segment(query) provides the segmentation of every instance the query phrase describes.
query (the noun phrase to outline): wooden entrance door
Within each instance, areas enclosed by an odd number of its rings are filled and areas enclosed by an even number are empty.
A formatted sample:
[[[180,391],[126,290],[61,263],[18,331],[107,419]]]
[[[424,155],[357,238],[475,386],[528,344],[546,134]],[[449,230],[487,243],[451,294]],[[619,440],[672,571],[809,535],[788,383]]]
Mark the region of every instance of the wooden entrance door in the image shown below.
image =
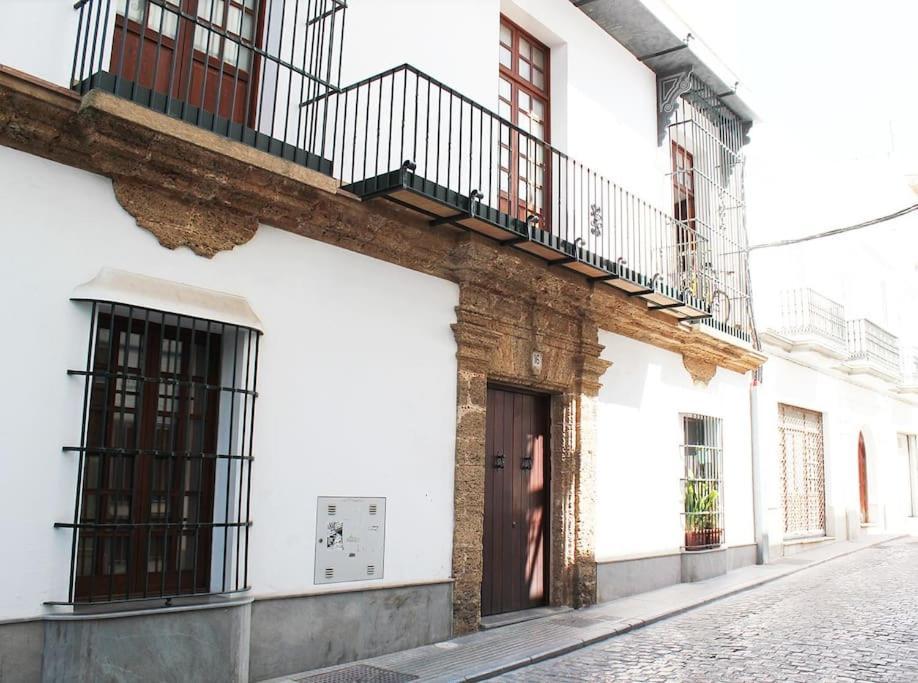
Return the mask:
[[[858,465],[861,521],[866,524],[869,520],[869,509],[868,492],[867,471],[866,452],[863,434],[860,432],[858,442]]]
[[[494,387],[488,388],[486,439],[485,511],[483,547],[482,615],[488,615],[542,606],[547,601],[549,505],[549,397]]]
[[[110,71],[125,80],[238,123],[253,127],[256,114],[259,58],[252,48],[259,47],[265,0],[164,0],[163,5],[143,0],[122,0],[118,5],[113,36]]]

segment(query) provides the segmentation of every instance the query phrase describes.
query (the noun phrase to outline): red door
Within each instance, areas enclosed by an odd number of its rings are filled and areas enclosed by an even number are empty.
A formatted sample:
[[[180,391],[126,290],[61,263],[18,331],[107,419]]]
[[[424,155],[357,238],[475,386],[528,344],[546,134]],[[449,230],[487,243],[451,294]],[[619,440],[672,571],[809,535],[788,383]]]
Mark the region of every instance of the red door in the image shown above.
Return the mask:
[[[486,438],[485,510],[483,544],[482,616],[543,606],[547,599],[549,506],[549,397],[492,387],[488,391]]]
[[[860,432],[858,442],[858,464],[861,522],[866,524],[869,520],[869,511],[868,490],[867,473],[866,452],[863,434]]]
[[[121,78],[177,100],[238,123],[254,126],[257,101],[259,58],[251,48],[260,46],[261,26],[266,0],[165,0],[166,9],[144,0],[128,0],[126,10],[121,2],[113,34],[110,71]]]

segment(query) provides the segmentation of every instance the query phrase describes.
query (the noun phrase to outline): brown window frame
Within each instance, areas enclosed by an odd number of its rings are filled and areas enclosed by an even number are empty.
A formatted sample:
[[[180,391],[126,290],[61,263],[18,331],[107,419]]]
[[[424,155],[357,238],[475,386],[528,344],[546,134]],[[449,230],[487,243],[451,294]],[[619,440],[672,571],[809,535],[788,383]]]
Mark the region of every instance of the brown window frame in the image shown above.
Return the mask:
[[[500,141],[500,151],[508,150],[509,166],[504,165],[501,154],[498,155],[498,174],[508,174],[507,190],[499,189],[500,210],[524,221],[532,214],[538,215],[542,229],[548,229],[551,180],[551,82],[550,78],[551,62],[550,48],[505,16],[501,14],[500,25],[507,28],[511,35],[511,45],[507,46],[499,37],[498,48],[509,47],[511,64],[509,68],[498,60],[499,79],[505,79],[511,85],[510,100],[503,99],[498,88],[499,101],[508,104],[510,112],[509,122],[514,126],[520,126],[519,96],[521,92],[542,103],[544,108],[542,145],[531,141],[518,131],[511,129],[509,135],[509,146]],[[529,177],[525,179],[527,196],[520,197],[521,174],[520,170],[520,160],[526,158],[522,151],[521,138],[526,140],[526,152],[531,155],[542,154],[542,170],[543,174],[541,191],[534,190],[541,195],[541,205],[529,203]],[[521,38],[544,53],[544,62],[540,69],[528,57],[521,54],[520,42]],[[531,79],[525,79],[520,70],[520,62],[528,64],[531,74],[538,68],[543,74],[544,80],[543,87],[539,88]],[[539,161],[533,161],[533,169]]]
[[[676,220],[677,273],[693,273],[698,270],[697,255],[698,248],[697,239],[697,219],[694,186],[694,155],[676,141],[672,141],[671,146],[673,202],[673,215]],[[681,158],[683,162],[681,169],[677,161]]]
[[[141,598],[161,592],[178,594],[207,592],[210,587],[213,508],[216,490],[216,460],[205,456],[217,451],[222,345],[221,334],[157,322],[102,312],[97,316],[92,384],[87,425],[87,445],[83,463],[80,520],[82,524],[107,526],[79,529],[75,593],[76,602],[91,602],[104,595],[110,600]],[[179,555],[180,541],[194,544],[192,566],[184,566]],[[169,420],[170,430],[166,440],[157,438],[156,427],[161,417]],[[115,545],[124,547],[124,571],[115,572]],[[160,499],[166,511],[162,518],[155,517],[150,508]],[[199,362],[196,351],[204,350],[204,368],[191,367]],[[130,365],[135,337],[138,366]],[[201,425],[199,444],[194,443],[196,423]],[[166,356],[174,348],[180,348],[174,362]],[[140,376],[157,378],[154,382],[132,379]],[[151,560],[160,566],[160,571],[150,570]],[[194,507],[193,519],[185,516]]]

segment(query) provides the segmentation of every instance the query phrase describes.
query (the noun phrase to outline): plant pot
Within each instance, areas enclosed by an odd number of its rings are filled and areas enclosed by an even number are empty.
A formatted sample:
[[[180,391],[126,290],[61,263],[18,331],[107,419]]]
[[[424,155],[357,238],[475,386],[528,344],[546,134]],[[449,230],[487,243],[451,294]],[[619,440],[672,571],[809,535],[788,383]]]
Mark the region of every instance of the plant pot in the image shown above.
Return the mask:
[[[685,531],[685,549],[688,551],[707,549],[721,545],[722,540],[722,529],[699,529],[697,530],[689,530]]]

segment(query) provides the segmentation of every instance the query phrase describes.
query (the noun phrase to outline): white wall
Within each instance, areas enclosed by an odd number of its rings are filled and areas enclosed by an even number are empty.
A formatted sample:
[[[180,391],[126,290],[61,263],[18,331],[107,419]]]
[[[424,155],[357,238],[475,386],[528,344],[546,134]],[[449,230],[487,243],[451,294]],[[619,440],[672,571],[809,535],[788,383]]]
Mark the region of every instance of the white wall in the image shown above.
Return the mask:
[[[601,330],[599,340],[605,347],[602,357],[615,363],[603,376],[598,409],[596,556],[600,560],[678,550],[684,542],[681,512],[684,506],[680,480],[684,475],[681,414],[694,413],[723,419],[723,456],[725,541],[729,545],[753,544],[749,393],[749,376],[719,369],[707,387],[695,384],[685,368],[680,355]]]
[[[55,521],[72,521],[76,475],[76,455],[61,453],[61,446],[79,444],[83,381],[65,373],[85,366],[90,307],[69,301],[71,290],[107,266],[246,296],[266,328],[260,352],[252,486],[252,545],[249,557],[250,581],[257,595],[352,588],[363,584],[312,585],[316,495],[387,496],[385,580],[366,583],[376,585],[449,578],[451,553],[456,377],[455,344],[450,328],[459,291],[454,284],[262,225],[251,242],[206,260],[186,250],[165,250],[117,204],[108,180],[0,146],[0,230],[7,242],[0,254],[0,279],[7,307],[0,353],[6,360],[0,403],[0,521],[7,550],[16,549],[0,567],[0,619],[39,615],[44,601],[66,599],[71,533],[51,528]]]
[[[825,457],[826,497],[828,533],[843,540],[846,535],[845,510],[859,512],[859,490],[857,448],[859,431],[864,433],[868,467],[868,497],[871,509],[890,530],[918,530],[915,520],[907,520],[908,482],[907,464],[898,452],[897,433],[918,434],[918,406],[857,384],[811,360],[790,360],[781,352],[771,349],[759,395],[759,418],[767,526],[770,543],[775,546],[783,542],[780,459],[778,447],[778,404],[782,403],[822,413]]]

